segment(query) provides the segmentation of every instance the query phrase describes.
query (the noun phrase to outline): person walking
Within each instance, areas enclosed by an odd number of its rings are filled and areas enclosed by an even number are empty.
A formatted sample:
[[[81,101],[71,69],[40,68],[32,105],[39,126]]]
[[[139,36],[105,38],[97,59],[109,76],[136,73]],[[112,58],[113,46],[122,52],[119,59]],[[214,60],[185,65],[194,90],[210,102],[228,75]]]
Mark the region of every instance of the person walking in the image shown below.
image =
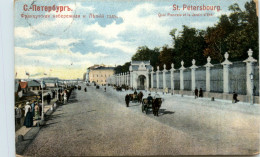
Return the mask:
[[[106,86],[104,89],[104,92],[106,92]]]
[[[202,88],[200,88],[199,95],[199,97],[203,97],[203,93]]]
[[[126,107],[129,107],[130,97],[128,94],[125,96]]]
[[[39,110],[40,111],[38,104],[36,103],[34,108],[35,114],[34,113],[35,117],[35,120],[38,120],[40,116]]]
[[[85,86],[84,91],[87,92],[87,88]]]
[[[47,98],[47,102],[49,106],[51,99],[50,93],[48,93]]]
[[[28,111],[25,118],[24,123],[24,127],[25,125],[28,129],[28,127],[32,127],[33,125],[33,115],[31,111],[32,111],[31,108],[28,108]]]
[[[195,95],[195,99],[198,98],[198,90],[199,89],[195,88],[195,93],[194,91]]]
[[[65,89],[63,96],[64,96],[63,99],[64,99],[64,103],[62,104],[66,104],[67,100],[67,93]]]
[[[24,117],[26,117],[28,110],[31,109],[31,105],[30,107],[29,102],[26,102],[26,104],[24,108],[25,112]]]
[[[240,100],[237,99],[238,95],[237,93],[233,92],[233,101],[231,102],[236,103]]]
[[[35,101],[32,101],[31,106],[31,108],[33,116],[34,118],[34,113]]]
[[[17,115],[15,115],[16,121],[18,125],[21,125],[21,121],[22,113],[21,107],[22,107],[20,103],[17,108],[16,106],[15,114]]]

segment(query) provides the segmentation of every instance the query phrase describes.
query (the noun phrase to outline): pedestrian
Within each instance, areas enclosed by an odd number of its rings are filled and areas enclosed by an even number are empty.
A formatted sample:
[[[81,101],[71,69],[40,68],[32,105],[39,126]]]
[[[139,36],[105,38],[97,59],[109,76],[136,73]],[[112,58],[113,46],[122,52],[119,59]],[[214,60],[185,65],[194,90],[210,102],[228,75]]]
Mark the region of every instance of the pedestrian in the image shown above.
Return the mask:
[[[203,93],[202,88],[200,88],[199,95],[199,97],[203,97]]]
[[[33,125],[33,115],[31,111],[32,111],[31,108],[28,108],[28,111],[25,118],[24,123],[24,127],[25,125],[28,129],[28,127],[32,127]]]
[[[41,117],[42,113],[42,102],[43,101],[39,100],[39,114]]]
[[[195,93],[194,91],[195,95],[195,99],[198,98],[198,90],[199,89],[195,88]]]
[[[125,96],[126,107],[129,107],[130,97],[128,94]]]
[[[22,113],[21,107],[22,107],[20,103],[17,108],[16,106],[15,115],[16,121],[18,125],[21,125],[21,121]]]
[[[35,117],[35,120],[38,120],[40,115],[39,110],[40,112],[38,104],[36,102],[34,109],[35,115],[34,113]]]
[[[34,113],[35,101],[32,101],[31,106],[31,108],[33,116],[34,118]]]
[[[106,86],[104,89],[104,92],[106,92]]]
[[[67,93],[65,89],[63,96],[64,94],[64,99],[63,97],[64,101],[64,104],[66,104],[67,100]]]
[[[50,93],[48,93],[47,98],[47,102],[49,106],[51,99]]]
[[[238,98],[237,100],[238,94],[234,92],[233,93],[233,98],[232,103],[235,103],[239,101]]]
[[[85,86],[84,91],[87,92],[87,88]]]
[[[30,107],[29,102],[26,102],[26,104],[24,108],[25,112],[24,117],[26,117],[26,115],[29,109],[31,109],[31,105]]]

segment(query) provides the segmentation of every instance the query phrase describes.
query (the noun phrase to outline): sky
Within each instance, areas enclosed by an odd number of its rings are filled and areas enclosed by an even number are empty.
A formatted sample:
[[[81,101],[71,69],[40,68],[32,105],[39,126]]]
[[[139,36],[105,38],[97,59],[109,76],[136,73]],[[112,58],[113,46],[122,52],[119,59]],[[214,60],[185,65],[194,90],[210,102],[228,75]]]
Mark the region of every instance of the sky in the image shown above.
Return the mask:
[[[15,25],[14,29],[15,43],[15,70],[16,78],[27,78],[26,72],[30,73],[30,78],[51,77],[58,77],[62,79],[72,79],[83,78],[83,74],[87,68],[95,64],[104,64],[112,66],[120,65],[130,61],[132,56],[137,50],[139,46],[147,46],[152,49],[166,45],[172,46],[172,39],[168,32],[175,28],[178,30],[177,34],[181,32],[183,25],[200,29],[204,29],[217,23],[218,19],[221,14],[230,14],[228,7],[234,3],[238,3],[241,9],[244,10],[244,4],[249,0],[165,0],[148,0],[144,1],[134,0],[97,0],[87,1],[80,0],[76,1],[62,0],[57,1],[53,0],[39,0],[35,1],[25,0],[17,0],[15,3]],[[38,6],[69,6],[73,11],[54,12],[56,11],[24,11],[24,5],[31,6],[32,3]],[[183,9],[183,5],[202,6],[220,6],[221,10],[210,11],[192,10]],[[80,18],[53,18],[53,15],[80,15]],[[24,15],[50,15],[50,18],[25,18]],[[104,18],[89,18],[89,14],[100,15],[104,15]],[[186,14],[186,16],[167,16],[168,13],[173,14]],[[179,6],[179,10],[173,10],[174,4]],[[107,15],[114,15],[118,18],[107,18]],[[209,12],[211,16],[202,16]],[[192,16],[192,14],[200,14],[201,16]],[[86,15],[85,19],[82,15]],[[165,14],[165,16],[158,16]]]

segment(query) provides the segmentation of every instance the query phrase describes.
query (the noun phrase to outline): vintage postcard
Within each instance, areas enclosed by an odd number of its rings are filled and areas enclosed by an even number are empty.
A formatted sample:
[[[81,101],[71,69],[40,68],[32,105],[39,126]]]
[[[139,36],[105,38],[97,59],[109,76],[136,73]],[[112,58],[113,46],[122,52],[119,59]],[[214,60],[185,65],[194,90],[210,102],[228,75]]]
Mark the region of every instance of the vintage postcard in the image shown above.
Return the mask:
[[[14,5],[15,73],[15,102],[14,106],[15,120],[15,140],[17,156],[147,156],[170,155],[254,155],[259,153],[260,144],[259,63],[258,0],[147,0],[143,1],[131,0],[16,0]]]

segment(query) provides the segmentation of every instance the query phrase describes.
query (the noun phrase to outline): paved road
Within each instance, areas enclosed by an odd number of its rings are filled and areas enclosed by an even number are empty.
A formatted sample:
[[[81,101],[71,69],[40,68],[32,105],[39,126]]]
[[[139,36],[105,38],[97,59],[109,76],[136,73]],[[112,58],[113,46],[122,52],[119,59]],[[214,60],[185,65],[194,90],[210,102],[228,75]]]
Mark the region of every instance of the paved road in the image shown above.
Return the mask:
[[[95,89],[89,86],[87,94],[83,91],[76,91],[71,103],[60,107],[53,115],[45,127],[39,133],[34,141],[25,152],[25,155],[50,156],[80,156],[103,155],[176,155],[180,154],[184,155],[203,154],[251,154],[259,151],[259,119],[259,114],[250,111],[246,112],[242,112],[238,109],[233,109],[211,105],[206,106],[206,102],[189,104],[190,100],[178,98],[174,101],[165,99],[165,104],[172,104],[172,107],[162,107],[163,111],[159,117],[155,117],[151,114],[147,115],[141,113],[139,104],[131,104],[131,107],[126,108],[124,104],[123,94],[115,95],[111,92],[105,92],[101,89]]]

